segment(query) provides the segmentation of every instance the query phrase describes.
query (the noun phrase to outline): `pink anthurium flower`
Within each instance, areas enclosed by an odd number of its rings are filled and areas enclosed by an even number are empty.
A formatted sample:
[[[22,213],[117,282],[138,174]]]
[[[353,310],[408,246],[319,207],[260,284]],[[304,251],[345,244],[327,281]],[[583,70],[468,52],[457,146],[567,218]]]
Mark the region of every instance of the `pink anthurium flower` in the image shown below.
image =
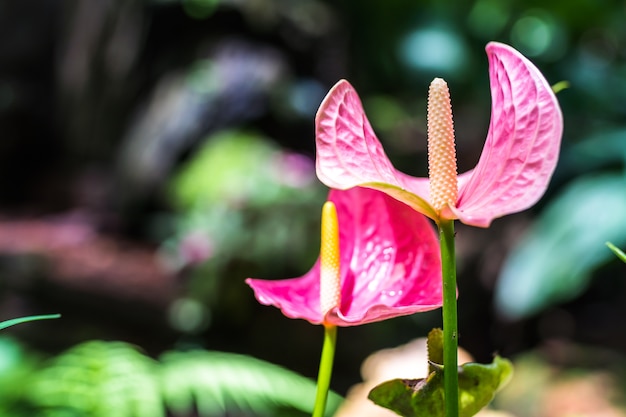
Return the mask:
[[[450,170],[454,170],[454,188],[451,199],[442,206],[433,203],[433,190],[428,178],[415,178],[396,170],[388,159],[365,114],[359,98],[353,87],[345,80],[338,82],[330,91],[319,108],[316,118],[317,159],[316,168],[319,179],[330,188],[343,189],[359,186],[380,190],[412,207],[436,221],[457,219],[466,224],[487,228],[493,219],[529,208],[544,194],[557,162],[563,126],[561,110],[551,87],[536,67],[516,50],[506,45],[492,42],[487,45],[492,101],[492,115],[485,145],[477,165],[474,169],[456,177],[456,159]],[[450,112],[450,127],[452,146],[454,137]],[[429,104],[429,143],[430,139],[431,119]],[[439,126],[435,119],[434,127]]]
[[[441,264],[437,236],[432,226],[426,218],[409,207],[376,190],[358,187],[346,191],[332,190],[327,198],[337,209],[329,212],[324,208],[322,219],[322,248],[320,257],[311,270],[302,277],[282,280],[249,279],[245,281],[252,287],[259,302],[280,308],[286,317],[304,319],[314,324],[341,326],[353,326],[435,309],[442,305]],[[326,213],[336,213],[335,222],[339,229],[334,238],[324,231],[331,215]],[[336,273],[336,288],[323,284],[325,272],[331,274]]]

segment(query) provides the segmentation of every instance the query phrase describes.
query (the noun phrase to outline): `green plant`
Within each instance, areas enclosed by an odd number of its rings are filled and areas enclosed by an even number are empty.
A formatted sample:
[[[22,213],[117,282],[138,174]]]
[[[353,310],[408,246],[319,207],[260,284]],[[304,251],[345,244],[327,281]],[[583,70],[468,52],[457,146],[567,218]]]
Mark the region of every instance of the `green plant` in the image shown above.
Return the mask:
[[[195,411],[202,417],[233,415],[256,416],[299,416],[311,412],[316,383],[281,367],[250,357],[236,354],[198,350],[166,353],[158,360],[151,359],[129,344],[118,342],[91,341],[79,345],[58,356],[48,365],[33,376],[27,396],[28,402],[34,406],[35,415],[52,416],[109,417],[161,417],[167,414],[184,416]],[[342,398],[332,393],[327,415],[332,415]]]

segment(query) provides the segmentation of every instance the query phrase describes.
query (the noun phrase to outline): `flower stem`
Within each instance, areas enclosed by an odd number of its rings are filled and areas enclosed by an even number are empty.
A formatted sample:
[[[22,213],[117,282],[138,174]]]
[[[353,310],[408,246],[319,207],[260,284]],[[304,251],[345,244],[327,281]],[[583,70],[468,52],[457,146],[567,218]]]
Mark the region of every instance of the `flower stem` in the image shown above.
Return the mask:
[[[325,331],[317,384],[317,392],[312,417],[322,417],[324,416],[332,372],[333,363],[335,354],[336,343],[337,327],[333,325],[325,324],[324,327]]]
[[[459,413],[458,368],[458,349],[456,271],[454,232],[454,220],[441,220],[438,225],[441,251],[442,267],[443,291],[443,347],[445,407],[445,417],[458,417]]]

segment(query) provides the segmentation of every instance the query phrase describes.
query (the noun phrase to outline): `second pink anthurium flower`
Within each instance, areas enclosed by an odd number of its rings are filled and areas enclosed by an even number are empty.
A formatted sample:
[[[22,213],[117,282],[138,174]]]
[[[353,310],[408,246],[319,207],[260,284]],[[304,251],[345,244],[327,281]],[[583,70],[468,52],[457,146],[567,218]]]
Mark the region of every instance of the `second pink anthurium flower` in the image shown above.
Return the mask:
[[[346,191],[332,190],[327,199],[335,205],[330,211],[325,204],[322,220],[322,249],[320,257],[311,270],[302,277],[282,280],[270,280],[250,279],[246,281],[253,289],[258,300],[263,304],[277,306],[287,317],[304,319],[314,324],[341,326],[352,326],[435,309],[442,305],[441,264],[437,237],[433,228],[426,218],[409,207],[376,190],[357,187]],[[321,283],[327,272],[336,274],[337,284],[330,298],[322,293],[328,292]],[[336,214],[336,237],[332,237],[332,217]],[[324,229],[331,230],[330,236]]]
[[[492,42],[487,45],[492,102],[492,115],[485,145],[477,165],[474,169],[456,177],[451,112],[449,121],[430,119],[438,117],[441,105],[435,102],[432,116],[429,98],[429,143],[431,126],[436,131],[442,124],[451,133],[453,166],[443,168],[455,176],[451,200],[438,205],[428,178],[414,178],[396,170],[388,159],[365,114],[357,93],[347,81],[342,80],[333,87],[321,105],[316,118],[317,174],[321,181],[331,188],[346,189],[356,186],[378,189],[403,202],[436,221],[457,219],[466,224],[487,228],[493,219],[529,208],[544,194],[557,162],[563,126],[561,111],[551,87],[536,67],[517,51],[506,45]],[[436,78],[437,95],[449,99],[445,82]],[[444,108],[442,114],[448,113]]]

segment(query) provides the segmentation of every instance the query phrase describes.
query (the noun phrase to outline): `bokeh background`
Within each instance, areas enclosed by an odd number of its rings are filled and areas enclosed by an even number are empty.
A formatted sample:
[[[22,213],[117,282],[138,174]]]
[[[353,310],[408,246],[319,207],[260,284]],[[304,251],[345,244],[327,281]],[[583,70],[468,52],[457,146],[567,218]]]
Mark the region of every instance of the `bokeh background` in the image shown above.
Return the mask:
[[[307,323],[284,318],[277,309],[259,305],[244,282],[246,277],[281,278],[303,275],[318,257],[320,209],[327,193],[314,174],[314,114],[325,93],[338,79],[347,78],[359,91],[370,120],[395,166],[409,174],[426,175],[426,92],[432,77],[445,77],[451,89],[460,172],[472,168],[480,155],[489,123],[490,101],[485,44],[492,40],[509,43],[533,60],[552,85],[565,80],[570,86],[557,94],[566,119],[561,158],[548,192],[533,209],[495,221],[488,230],[457,226],[459,285],[460,344],[478,361],[489,362],[495,352],[520,362],[520,389],[496,405],[516,415],[561,415],[565,408],[531,409],[520,404],[519,393],[540,392],[554,381],[544,375],[567,375],[571,369],[603,389],[588,395],[611,397],[611,415],[622,415],[620,391],[626,344],[626,267],[605,245],[606,240],[626,248],[626,25],[626,2],[614,0],[518,1],[298,0],[25,0],[0,2],[0,320],[35,314],[61,313],[63,319],[19,325],[2,331],[0,350],[0,409],[16,415],[34,405],[51,406],[35,395],[1,391],[21,377],[31,385],[56,358],[88,341],[119,341],[137,346],[145,357],[156,358],[164,352],[200,349],[249,355],[315,379],[323,331]],[[407,343],[441,323],[439,311],[341,330],[332,387],[341,395],[361,379],[360,364],[374,351]],[[92,411],[65,410],[63,415],[99,415]],[[197,415],[198,409],[174,415]]]

